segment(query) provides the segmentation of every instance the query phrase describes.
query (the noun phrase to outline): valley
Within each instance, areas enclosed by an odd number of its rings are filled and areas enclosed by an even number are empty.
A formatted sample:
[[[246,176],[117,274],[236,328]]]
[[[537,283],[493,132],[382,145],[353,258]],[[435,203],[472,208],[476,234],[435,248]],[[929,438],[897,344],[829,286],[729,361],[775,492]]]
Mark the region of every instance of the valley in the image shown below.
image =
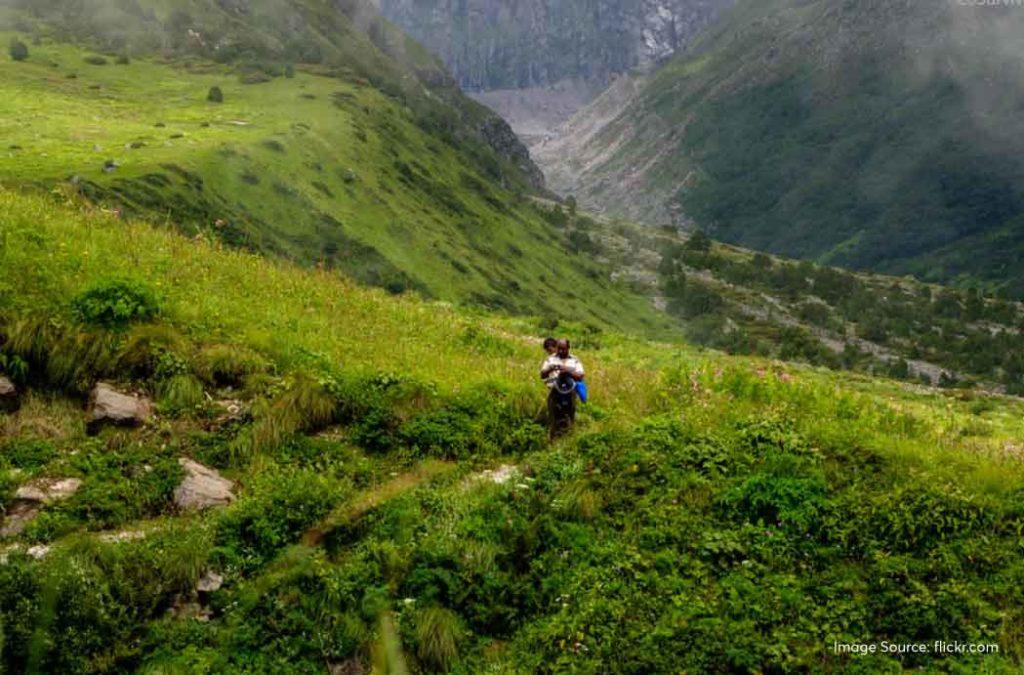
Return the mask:
[[[894,32],[942,26],[943,12],[917,26],[920,8],[882,3],[661,1],[565,4],[386,0],[380,10],[412,33],[411,38],[362,0],[0,0],[0,281],[0,671],[33,673],[376,673],[1019,672],[1023,661],[1024,309],[1014,292],[1012,197],[983,180],[992,146],[946,146],[964,108],[929,78],[896,113],[857,119],[865,95],[885,110],[897,97],[886,71],[842,58],[888,52]],[[590,393],[566,435],[552,434],[548,389],[538,375],[546,336],[570,339]],[[870,229],[877,209],[921,208],[949,229],[908,252],[916,220]],[[909,116],[944,101],[928,129],[878,139],[867,123]],[[868,645],[986,644],[984,651],[869,649]],[[945,201],[936,201],[918,164],[938,158]],[[840,177],[877,201],[836,204]],[[1016,72],[995,48],[987,57],[1002,83]],[[809,61],[843,76],[821,83],[798,66]],[[944,77],[964,65],[962,50],[936,66]],[[956,36],[993,38],[991,18]],[[1013,107],[1011,88],[987,110]],[[874,180],[850,167],[882,168]],[[1004,165],[1016,166],[1008,137]]]

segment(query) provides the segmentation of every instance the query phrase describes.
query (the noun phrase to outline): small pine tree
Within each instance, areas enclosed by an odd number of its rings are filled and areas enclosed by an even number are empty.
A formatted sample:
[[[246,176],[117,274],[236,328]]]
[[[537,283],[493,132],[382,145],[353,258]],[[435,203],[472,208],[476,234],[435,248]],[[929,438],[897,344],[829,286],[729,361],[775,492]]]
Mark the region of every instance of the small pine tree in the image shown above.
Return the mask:
[[[575,218],[577,211],[577,207],[578,205],[577,200],[574,195],[570,195],[565,198],[565,204],[568,210],[569,218]]]
[[[18,39],[15,38],[11,40],[9,48],[9,53],[12,60],[20,62],[26,60],[29,55],[28,47]]]
[[[295,74],[295,67],[291,64],[286,64],[284,68],[284,76],[287,78],[294,78]]]
[[[686,248],[691,251],[706,253],[711,250],[711,240],[706,233],[699,229],[694,231],[686,243]]]
[[[208,102],[218,103],[222,103],[224,100],[223,91],[217,86],[212,86],[209,90],[207,98]]]

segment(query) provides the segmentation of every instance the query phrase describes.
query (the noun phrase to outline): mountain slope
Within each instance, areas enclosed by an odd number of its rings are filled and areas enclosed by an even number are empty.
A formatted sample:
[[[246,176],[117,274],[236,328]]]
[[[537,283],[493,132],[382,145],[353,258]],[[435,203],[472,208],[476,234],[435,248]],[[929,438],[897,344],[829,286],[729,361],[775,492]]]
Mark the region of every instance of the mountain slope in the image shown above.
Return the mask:
[[[299,53],[275,33],[258,31],[263,19],[276,26],[292,24],[249,16],[213,43],[235,47],[210,47],[210,34],[195,46],[153,45],[140,40],[178,35],[178,28],[147,32],[150,22],[62,24],[40,8],[6,17],[24,32],[3,34],[4,41],[19,35],[30,45],[27,61],[0,60],[0,90],[5,147],[0,156],[0,178],[6,185],[45,188],[68,183],[91,198],[123,212],[166,218],[187,232],[306,263],[340,268],[361,281],[398,291],[414,289],[433,297],[520,312],[586,319],[598,325],[631,325],[642,330],[666,323],[644,301],[614,287],[601,267],[568,253],[563,237],[521,195],[536,188],[532,174],[507,158],[525,157],[525,151],[500,119],[461,95],[436,61],[410,43],[393,58],[375,44],[394,45],[389,28],[359,30],[356,21],[317,2],[295,6],[321,9],[335,42],[324,39],[315,63],[291,62]],[[296,9],[298,45],[322,44],[304,31],[320,24]],[[272,46],[240,52],[236,36],[264,37]],[[215,5],[189,4],[195,24],[208,31],[205,13]],[[212,86],[222,90],[222,104],[205,100]],[[138,32],[108,36],[101,29],[128,30],[135,25]],[[265,2],[255,6],[266,13],[281,3]],[[185,19],[156,17],[157,27]],[[105,57],[99,46],[119,48]]]
[[[732,0],[587,0],[583,2],[563,3],[534,0],[510,3],[497,0],[471,0],[465,3],[448,0],[381,0],[380,12],[406,30],[444,60],[464,88],[474,91],[543,87],[569,79],[604,85],[612,77],[638,67],[649,67],[669,56],[715,17]]]
[[[1024,74],[1020,66],[1022,14],[1009,8],[907,3],[775,0],[742,3],[692,47],[651,77],[626,110],[578,150],[575,188],[584,202],[653,222],[695,222],[720,239],[755,248],[861,268],[915,274],[934,281],[974,276],[1019,296],[1024,173],[1019,111],[1024,104]]]
[[[835,267],[779,257],[713,242],[702,232],[685,234],[675,227],[654,227],[577,212],[563,214],[567,238],[576,249],[611,267],[613,277],[678,320],[687,341],[737,354],[753,354],[864,372],[947,387],[972,385],[1019,395],[1024,392],[1024,305],[978,292],[925,284],[911,278],[853,272]],[[556,214],[562,207],[551,205]]]
[[[550,444],[535,418],[545,396],[535,374],[540,355],[537,325],[363,289],[332,274],[230,250],[66,199],[1,190],[0,368],[22,388],[19,412],[0,412],[0,498],[6,514],[21,513],[32,487],[62,481],[73,494],[41,504],[21,532],[4,534],[0,573],[4,668],[11,671],[359,672],[398,654],[422,672],[845,670],[921,669],[1013,672],[1024,656],[1020,635],[1021,403],[996,396],[951,396],[854,375],[721,355],[601,333],[576,346],[587,365],[592,397],[571,437]],[[155,399],[157,416],[139,428],[86,429],[81,395],[98,377]],[[233,502],[194,513],[174,506],[186,457],[232,480]],[[837,654],[833,642],[918,642],[949,634],[983,652]],[[112,312],[127,298],[146,298],[149,312]]]

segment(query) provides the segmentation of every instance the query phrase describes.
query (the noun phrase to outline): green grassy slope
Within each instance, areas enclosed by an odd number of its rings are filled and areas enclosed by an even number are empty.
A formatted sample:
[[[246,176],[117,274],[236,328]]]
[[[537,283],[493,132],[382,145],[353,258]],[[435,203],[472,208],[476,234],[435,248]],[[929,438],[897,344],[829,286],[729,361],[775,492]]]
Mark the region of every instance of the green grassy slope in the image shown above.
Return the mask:
[[[911,278],[852,272],[837,267],[773,256],[713,241],[702,233],[684,233],[673,227],[655,228],[621,219],[609,219],[581,212],[569,213],[560,205],[545,203],[573,248],[610,266],[615,280],[645,296],[679,322],[687,341],[737,354],[754,354],[860,371],[943,386],[979,386],[1019,395],[1024,389],[1024,308],[1021,303],[992,297],[975,289],[963,290],[922,283]]]
[[[642,300],[612,286],[603,269],[581,257],[569,257],[560,235],[520,195],[532,189],[530,173],[515,165],[515,151],[504,157],[487,146],[488,138],[500,143],[502,122],[461,96],[436,62],[409,46],[392,58],[339,13],[331,21],[349,32],[335,36],[338,54],[295,66],[294,76],[269,76],[292,54],[266,49],[219,63],[206,55],[168,49],[166,56],[134,56],[128,64],[90,64],[85,59],[98,53],[53,40],[61,34],[50,27],[24,63],[0,59],[0,116],[5,144],[0,157],[0,181],[7,185],[47,188],[68,182],[91,199],[124,212],[164,218],[186,232],[307,263],[340,268],[358,280],[397,291],[415,289],[429,296],[514,312],[541,313],[650,331],[669,325]],[[224,92],[224,103],[207,102],[207,91],[217,85]],[[399,38],[376,37],[386,46]],[[76,25],[77,34],[94,30]]]
[[[1021,214],[1024,210],[1019,111],[1024,99],[1024,75],[1020,67],[1022,14],[1009,8],[903,3],[774,0],[742,3],[688,52],[677,57],[651,78],[630,108],[591,142],[593,152],[604,146],[606,153],[584,176],[584,200],[660,223],[683,214],[723,240],[757,249],[893,273],[912,273],[929,280],[979,279],[1016,297],[1021,295]]]
[[[415,672],[827,670],[923,667],[1013,672],[1024,655],[1021,633],[1021,403],[1011,399],[931,390],[757,359],[723,356],[606,333],[587,333],[576,349],[587,364],[593,399],[572,436],[550,445],[535,420],[544,400],[535,372],[540,356],[538,325],[527,320],[469,315],[444,305],[357,287],[330,271],[303,269],[115,216],[76,201],[0,190],[1,364],[28,390],[19,413],[0,417],[4,507],[17,487],[32,477],[80,477],[83,488],[66,502],[50,504],[24,532],[8,541],[0,571],[0,610],[5,638],[0,655],[9,671],[308,672],[364,667],[391,637]],[[85,434],[80,392],[100,376],[157,396],[158,418],[142,429]],[[194,457],[235,480],[239,500],[227,507],[190,515],[175,512],[170,502],[181,456]],[[81,302],[114,278],[156,301],[153,318],[104,327]],[[836,655],[830,646],[837,641],[929,642],[940,639],[998,644],[999,654]],[[224,587],[194,599],[195,582],[209,570],[224,576]],[[248,413],[225,422],[213,400],[235,398]],[[510,481],[498,484],[480,471],[515,465]]]

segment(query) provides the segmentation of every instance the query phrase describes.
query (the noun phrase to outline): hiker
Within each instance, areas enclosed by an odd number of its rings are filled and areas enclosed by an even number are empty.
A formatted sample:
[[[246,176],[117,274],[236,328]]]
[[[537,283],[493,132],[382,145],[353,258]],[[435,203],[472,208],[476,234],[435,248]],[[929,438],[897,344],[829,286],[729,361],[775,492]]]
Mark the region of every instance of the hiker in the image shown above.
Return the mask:
[[[576,393],[578,396],[581,403],[586,403],[588,399],[588,391],[584,376],[576,379]],[[552,337],[546,337],[543,342],[543,347],[546,353],[550,356],[556,353],[557,340]]]
[[[576,409],[577,384],[584,378],[584,369],[582,364],[570,351],[570,342],[565,339],[558,339],[555,345],[555,353],[548,356],[541,366],[540,376],[545,382],[549,390],[548,407],[550,436],[553,439],[566,433],[574,425]]]

